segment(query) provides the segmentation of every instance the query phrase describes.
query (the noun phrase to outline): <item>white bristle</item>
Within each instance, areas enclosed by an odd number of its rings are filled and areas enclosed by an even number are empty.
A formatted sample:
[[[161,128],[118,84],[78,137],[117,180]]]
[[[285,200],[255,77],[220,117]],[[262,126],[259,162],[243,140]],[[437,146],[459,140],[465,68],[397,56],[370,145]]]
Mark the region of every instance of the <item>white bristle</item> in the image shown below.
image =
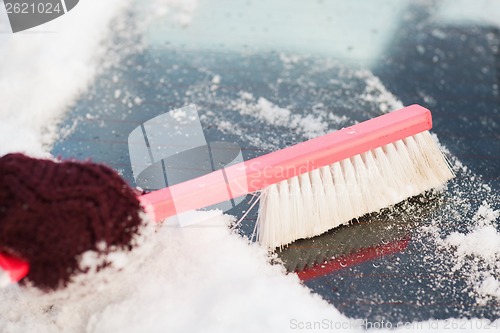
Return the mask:
[[[454,176],[449,165],[428,131],[415,135],[352,157],[267,187],[262,192],[259,214],[256,226],[258,240],[264,245],[270,248],[281,247],[298,239],[313,237],[347,222],[353,219],[398,203],[410,197],[442,185]]]

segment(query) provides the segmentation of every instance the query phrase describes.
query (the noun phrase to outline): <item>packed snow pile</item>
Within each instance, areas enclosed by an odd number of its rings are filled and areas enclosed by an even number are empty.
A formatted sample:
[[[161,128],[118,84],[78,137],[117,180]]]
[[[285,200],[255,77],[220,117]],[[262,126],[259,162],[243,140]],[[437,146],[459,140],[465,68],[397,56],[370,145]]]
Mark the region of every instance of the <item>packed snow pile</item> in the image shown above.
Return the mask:
[[[232,232],[227,226],[231,219],[227,216],[220,216],[209,221],[202,227],[177,228],[163,227],[154,231],[140,249],[128,255],[126,266],[122,271],[109,270],[82,276],[65,290],[45,294],[30,288],[12,287],[1,292],[0,310],[3,314],[0,320],[1,332],[108,332],[112,331],[129,332],[165,332],[228,331],[232,328],[249,332],[261,330],[280,331],[288,327],[291,318],[306,318],[318,320],[329,318],[341,321],[346,319],[335,309],[303,287],[295,275],[285,275],[280,267],[269,264],[266,251],[255,245],[251,245]]]
[[[58,137],[56,126],[58,119],[82,91],[84,91],[96,74],[103,59],[106,50],[105,43],[111,21],[122,13],[130,1],[87,1],[79,2],[78,7],[57,19],[48,23],[17,34],[5,33],[0,34],[0,55],[2,62],[0,69],[0,89],[1,93],[0,122],[0,155],[12,151],[23,151],[35,155],[48,156],[45,152],[50,144]],[[0,30],[11,31],[5,11],[0,10]]]

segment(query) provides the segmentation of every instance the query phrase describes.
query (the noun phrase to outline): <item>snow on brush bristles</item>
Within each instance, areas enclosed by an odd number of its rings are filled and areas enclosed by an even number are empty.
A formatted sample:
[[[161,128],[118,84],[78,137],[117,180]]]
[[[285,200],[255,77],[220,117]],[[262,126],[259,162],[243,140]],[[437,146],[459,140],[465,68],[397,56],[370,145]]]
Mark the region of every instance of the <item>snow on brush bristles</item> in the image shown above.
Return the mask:
[[[441,186],[455,176],[441,151],[429,132],[426,131],[415,135],[352,157],[267,187],[261,193],[259,215],[256,226],[256,235],[260,243],[270,248],[282,247],[298,239],[313,237],[354,219],[392,205],[431,189]]]

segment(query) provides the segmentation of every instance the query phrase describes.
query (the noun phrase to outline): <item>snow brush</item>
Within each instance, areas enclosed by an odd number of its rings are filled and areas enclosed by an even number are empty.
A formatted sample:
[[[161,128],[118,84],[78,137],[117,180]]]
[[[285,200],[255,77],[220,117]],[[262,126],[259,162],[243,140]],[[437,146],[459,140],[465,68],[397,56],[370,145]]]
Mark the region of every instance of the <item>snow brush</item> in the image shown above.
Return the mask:
[[[75,257],[87,250],[100,250],[102,242],[108,246],[126,247],[129,233],[136,231],[138,223],[130,224],[138,219],[138,211],[147,210],[157,222],[178,214],[206,207],[247,194],[261,191],[259,213],[255,228],[257,240],[270,249],[282,247],[298,239],[313,237],[370,212],[374,212],[441,185],[455,176],[444,156],[428,131],[432,126],[431,112],[417,104],[378,117],[284,149],[215,171],[197,178],[139,196],[115,173],[107,167],[90,163],[37,160],[32,163],[49,163],[62,165],[57,171],[51,170],[49,174],[62,173],[63,177],[57,185],[65,191],[63,199],[70,197],[72,206],[83,214],[89,211],[92,218],[85,218],[86,227],[70,232],[86,236],[87,242],[73,258],[66,258],[72,268],[61,267],[60,272],[68,275],[78,272]],[[39,227],[37,223],[46,219],[46,214],[59,207],[50,203],[50,198],[44,197],[42,201],[48,204],[36,211],[36,215],[11,223],[4,223],[8,218],[8,209],[0,200],[0,253],[0,263],[4,280],[19,281],[28,272],[27,279],[36,283],[36,276],[45,277],[42,267],[52,260],[55,264],[57,258],[43,257],[35,264],[22,246],[8,238],[23,237],[23,233],[29,233],[28,239],[37,239],[32,235]],[[111,186],[108,179],[98,177],[97,185],[103,186],[87,194],[87,182],[80,179],[80,187],[73,189],[64,176],[72,167],[77,176],[82,168],[105,168],[107,177],[118,183]],[[23,178],[21,184],[28,188],[35,188],[39,178],[47,175],[34,172]],[[31,210],[22,194],[13,205],[27,211]],[[80,240],[61,231],[50,238],[51,243],[68,237]],[[26,221],[32,222],[34,230],[15,228]],[[117,200],[118,196],[128,196],[124,204]],[[76,204],[80,198],[85,198],[85,207]],[[48,288],[56,288],[57,275]],[[68,208],[66,216],[78,216]],[[104,200],[95,199],[94,195],[106,195]],[[31,272],[36,264],[39,269],[37,274]],[[67,276],[62,276],[63,283],[71,279]],[[31,252],[44,252],[43,247]],[[108,187],[114,190],[110,195]]]

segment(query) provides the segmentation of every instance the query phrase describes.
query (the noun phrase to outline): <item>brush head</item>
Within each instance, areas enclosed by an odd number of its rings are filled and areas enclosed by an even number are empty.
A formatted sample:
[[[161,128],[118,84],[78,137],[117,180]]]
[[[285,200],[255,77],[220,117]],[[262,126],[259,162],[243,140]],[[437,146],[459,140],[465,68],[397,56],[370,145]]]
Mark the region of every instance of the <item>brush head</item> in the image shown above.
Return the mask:
[[[364,152],[267,187],[262,193],[256,229],[257,238],[261,243],[270,248],[282,247],[296,240],[316,236],[364,215],[396,204],[408,198],[441,186],[447,181],[454,177],[452,170],[428,130]]]
[[[133,240],[143,222],[140,216],[141,207],[136,194],[113,170],[103,165],[69,161],[60,163],[49,160],[35,159],[19,154],[9,154],[0,158],[0,252],[29,262],[30,269],[28,274],[20,283],[30,283],[37,287],[45,290],[56,289],[67,284],[75,274],[85,272],[79,265],[79,259],[86,250],[104,254],[116,249],[129,250],[134,246]]]

